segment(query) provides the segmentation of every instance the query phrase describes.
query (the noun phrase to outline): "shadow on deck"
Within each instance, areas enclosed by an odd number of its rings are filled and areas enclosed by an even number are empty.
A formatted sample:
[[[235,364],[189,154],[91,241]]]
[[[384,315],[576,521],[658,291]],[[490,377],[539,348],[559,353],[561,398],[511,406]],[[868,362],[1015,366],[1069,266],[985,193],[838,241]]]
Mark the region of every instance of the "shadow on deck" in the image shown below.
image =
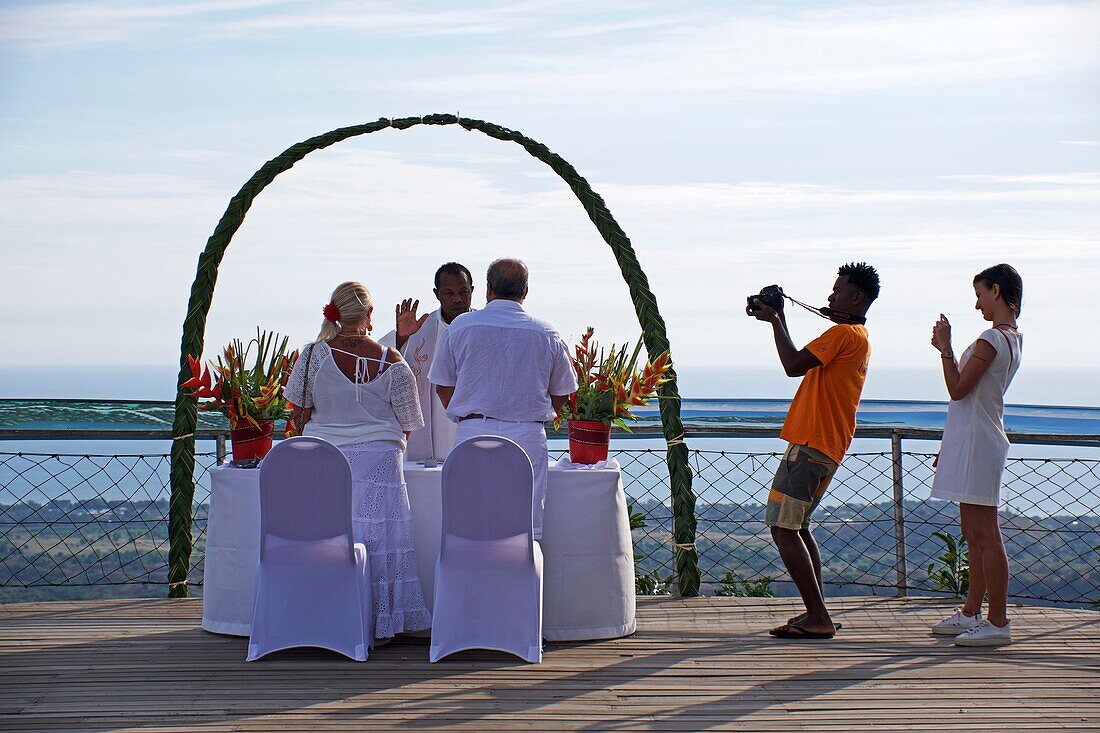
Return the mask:
[[[950,611],[951,604],[941,600],[861,598],[831,600],[831,608],[845,627],[832,641],[786,641],[770,638],[766,630],[798,610],[792,599],[639,598],[638,634],[619,640],[548,645],[542,665],[529,665],[497,653],[467,652],[430,666],[426,640],[399,641],[374,651],[367,662],[355,663],[324,651],[296,650],[245,663],[246,641],[200,630],[201,600],[119,600],[0,605],[0,730],[43,731],[185,730],[190,731],[319,731],[469,728],[484,730],[830,730],[1096,730],[1100,724],[1100,614],[1094,611],[1023,606],[1010,609],[1016,643],[1003,649],[962,649],[928,633],[928,626]]]

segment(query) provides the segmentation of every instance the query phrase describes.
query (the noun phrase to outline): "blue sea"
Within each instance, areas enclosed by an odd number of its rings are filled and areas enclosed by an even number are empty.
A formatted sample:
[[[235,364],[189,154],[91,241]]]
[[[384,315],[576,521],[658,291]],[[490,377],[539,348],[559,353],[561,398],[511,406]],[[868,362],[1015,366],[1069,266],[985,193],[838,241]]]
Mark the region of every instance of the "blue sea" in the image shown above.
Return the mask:
[[[729,425],[777,426],[781,424],[798,381],[785,378],[779,370],[748,370],[683,367],[680,375],[681,413],[685,424],[698,430]],[[159,365],[155,366],[94,366],[77,370],[70,367],[0,367],[0,400],[27,398],[172,402],[175,396],[176,367]],[[1100,435],[1100,381],[1095,373],[1066,372],[1047,374],[1034,385],[1022,378],[1010,389],[1005,421],[1008,432],[1071,436]],[[882,370],[870,376],[857,418],[861,427],[941,428],[947,411],[939,374],[925,370]],[[135,420],[128,423],[124,405],[103,405],[98,409],[75,409],[68,415],[52,409],[48,416],[39,410],[14,410],[10,402],[0,413],[0,427],[25,427],[136,428],[171,427],[171,406],[152,409],[147,405],[135,412]],[[659,422],[656,407],[639,409],[643,424]],[[1071,398],[1066,400],[1040,399],[1044,394]]]
[[[692,435],[688,446],[695,451],[696,491],[701,501],[752,501],[771,469],[766,456],[782,452],[784,444],[776,438],[706,435],[706,429],[737,425],[777,429],[782,423],[797,381],[766,370],[692,370],[682,369],[682,418]],[[0,428],[82,428],[86,429],[171,428],[175,375],[174,367],[130,367],[90,367],[80,371],[48,367],[22,368],[0,367]],[[1060,488],[1050,481],[1035,487],[1032,474],[1009,482],[1010,503],[1032,512],[1094,514],[1100,473],[1090,474],[1100,457],[1099,447],[1015,442],[1010,457],[1052,462],[1072,458],[1094,461],[1080,480]],[[903,371],[869,383],[857,417],[861,427],[942,428],[947,404],[934,398],[941,387],[936,374],[915,376]],[[1100,407],[1083,404],[1010,404],[1006,411],[1006,428],[1013,433],[1073,437],[1100,435]],[[852,493],[833,492],[832,501],[870,501],[881,497],[889,485],[889,441],[882,438],[855,439],[842,471],[869,477],[848,479]],[[168,440],[72,440],[0,440],[0,452],[75,455],[165,455],[171,450]],[[930,468],[925,457],[938,451],[938,442],[906,438],[902,446],[916,478],[907,489],[916,498],[926,498]],[[1093,405],[1094,381],[1084,375],[1067,374],[1041,382]],[[613,450],[664,452],[664,438],[652,435],[615,435]],[[728,480],[722,496],[708,488],[707,477],[717,471],[740,471],[745,475],[734,495],[728,493]],[[663,497],[661,470],[645,471],[638,479]],[[12,402],[16,398],[111,400],[116,402]],[[640,409],[641,424],[660,424],[656,408]],[[549,436],[551,452],[565,450],[564,431]],[[883,394],[923,395],[924,399],[886,399]],[[1059,464],[1051,464],[1052,481],[1065,478]],[[210,453],[215,449],[210,440],[198,443],[197,451]],[[719,388],[727,397],[703,396]],[[220,416],[208,416],[210,427],[216,426]],[[1037,396],[1035,387],[1020,394]]]

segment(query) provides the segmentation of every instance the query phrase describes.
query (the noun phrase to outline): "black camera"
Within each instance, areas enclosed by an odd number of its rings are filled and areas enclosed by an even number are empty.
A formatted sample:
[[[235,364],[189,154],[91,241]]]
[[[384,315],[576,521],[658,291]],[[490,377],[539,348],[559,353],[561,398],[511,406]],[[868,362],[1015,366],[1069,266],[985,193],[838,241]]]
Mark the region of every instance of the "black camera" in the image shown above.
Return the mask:
[[[777,285],[769,285],[762,289],[761,293],[756,295],[751,295],[747,297],[748,309],[751,313],[760,310],[754,301],[757,300],[771,308],[777,311],[782,310],[783,306],[784,293],[781,287]]]

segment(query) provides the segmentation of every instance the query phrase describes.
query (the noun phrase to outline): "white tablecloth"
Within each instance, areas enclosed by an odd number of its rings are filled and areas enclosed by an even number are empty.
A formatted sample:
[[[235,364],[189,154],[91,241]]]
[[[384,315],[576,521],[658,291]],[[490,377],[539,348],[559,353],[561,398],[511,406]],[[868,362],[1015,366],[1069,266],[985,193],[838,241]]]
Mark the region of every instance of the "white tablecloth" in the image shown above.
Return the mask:
[[[209,503],[204,568],[202,628],[212,632],[244,636],[250,635],[256,567],[259,559],[259,495],[258,470],[219,466],[210,470],[211,494]]]
[[[550,465],[541,545],[544,556],[544,638],[553,641],[611,638],[632,634],[636,629],[632,547],[626,502],[618,469],[568,470]],[[259,517],[258,470],[220,466],[211,470],[211,493],[205,557],[203,628],[216,633],[248,635],[250,629],[255,568],[258,561]],[[435,567],[439,552],[441,525],[441,469],[405,464],[405,474],[414,522],[414,537],[421,581],[429,607],[433,599]]]

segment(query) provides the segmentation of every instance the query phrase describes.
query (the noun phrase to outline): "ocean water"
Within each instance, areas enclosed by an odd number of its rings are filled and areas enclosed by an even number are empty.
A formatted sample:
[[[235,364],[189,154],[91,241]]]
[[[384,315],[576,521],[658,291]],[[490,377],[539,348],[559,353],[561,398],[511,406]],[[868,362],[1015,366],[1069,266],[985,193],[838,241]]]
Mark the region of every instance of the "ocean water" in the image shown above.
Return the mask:
[[[71,427],[102,428],[171,427],[177,369],[170,365],[84,366],[0,366],[0,427]],[[684,423],[695,428],[738,424],[764,427],[781,425],[799,380],[786,378],[780,370],[700,368],[682,367],[679,379]],[[1040,375],[1037,385],[1029,383],[1024,370],[1009,391],[1005,420],[1008,431],[1058,435],[1100,435],[1100,380],[1098,375],[1071,371]],[[947,411],[941,377],[935,370],[871,370],[857,418],[861,425],[883,427],[941,428]],[[12,403],[5,400],[31,398],[46,400],[123,400],[130,404],[47,405],[43,403]],[[656,408],[637,410],[644,424],[658,422]],[[213,428],[220,424],[218,415],[202,415],[203,424]]]
[[[79,367],[51,365],[13,366],[0,364],[0,399],[13,398],[174,400],[178,367],[170,365],[98,365]],[[772,369],[677,365],[679,390],[686,399],[791,399],[799,380],[787,378],[778,365]],[[1100,370],[1030,368],[1026,363],[1016,377],[1006,398],[1012,404],[1100,407]],[[871,368],[863,394],[863,399],[908,402],[944,401],[946,394],[939,370],[934,368]]]
[[[129,366],[81,369],[0,367],[0,429],[171,429],[175,375],[174,368]],[[706,435],[707,429],[733,425],[778,428],[785,418],[789,399],[796,381],[752,370],[696,375],[685,369],[681,413],[685,424],[694,435],[688,445],[698,453],[696,491],[700,501],[759,501],[759,487],[767,483],[772,467],[766,456],[781,453],[785,445],[776,438]],[[1063,488],[1036,473],[1008,480],[1008,494],[1029,512],[1096,514],[1100,475],[1100,469]],[[1100,407],[1080,405],[1009,404],[1004,420],[1010,433],[1073,437],[1100,434]],[[887,439],[865,438],[854,441],[842,472],[852,475],[845,483],[852,491],[831,493],[833,503],[880,500],[889,486],[889,464],[880,465],[891,448]],[[166,440],[116,440],[56,439],[48,440],[0,440],[0,454],[87,455],[168,455],[172,444]],[[883,399],[872,396],[862,401],[856,420],[865,427],[942,428],[948,405],[933,399]],[[1011,447],[1011,458],[1041,461],[1100,460],[1100,447],[1018,442]],[[616,434],[613,450],[664,452],[665,444],[661,436]],[[909,490],[915,498],[926,498],[930,468],[907,456],[915,477]],[[636,486],[664,499],[662,471],[648,471],[639,476]],[[690,397],[692,386],[709,382],[725,384],[731,397]],[[938,452],[938,442],[905,438],[903,448],[908,453],[929,455]],[[201,427],[224,427],[221,415],[200,413]],[[659,425],[656,407],[639,409],[642,424]],[[551,451],[565,450],[564,431],[549,434]],[[737,471],[739,478],[732,489],[728,480],[717,481],[716,471]],[[213,453],[213,441],[198,441],[197,452]],[[749,395],[766,388],[775,390],[775,399]],[[72,489],[78,495],[93,493],[91,485]],[[911,378],[896,377],[912,389]],[[0,503],[10,502],[15,496],[0,496]]]

